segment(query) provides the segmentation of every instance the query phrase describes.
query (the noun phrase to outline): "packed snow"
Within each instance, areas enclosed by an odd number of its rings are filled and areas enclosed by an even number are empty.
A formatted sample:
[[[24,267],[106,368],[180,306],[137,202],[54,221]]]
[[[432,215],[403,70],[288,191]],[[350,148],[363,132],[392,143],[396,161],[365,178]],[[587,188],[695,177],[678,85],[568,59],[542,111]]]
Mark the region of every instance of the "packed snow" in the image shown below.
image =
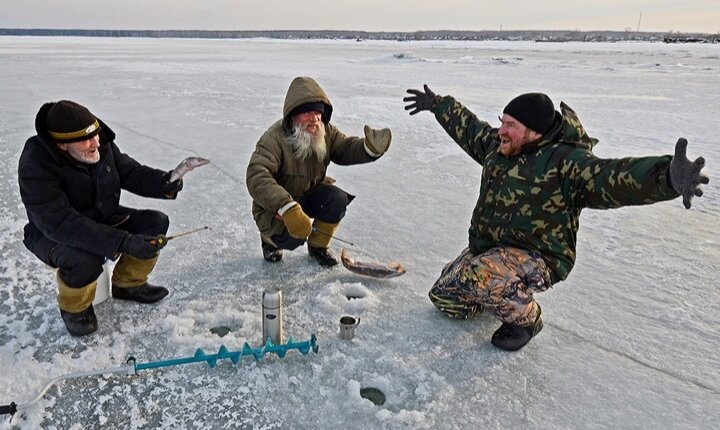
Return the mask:
[[[214,354],[222,344],[229,350],[261,345],[261,295],[274,286],[284,291],[284,333],[302,342],[317,335],[319,353],[291,351],[283,358],[220,360],[214,368],[198,363],[123,374],[85,377],[57,382],[40,400],[12,418],[0,416],[0,428],[55,429],[112,428],[169,429],[183,428],[316,429],[604,428],[713,429],[720,420],[720,291],[719,287],[720,161],[720,52],[717,45],[640,43],[426,42],[149,39],[2,37],[0,41],[0,255],[0,405],[29,403],[52,377],[124,365],[131,355],[140,363],[192,356],[197,348]],[[487,315],[461,322],[444,317],[428,300],[427,293],[443,267],[467,246],[467,229],[478,192],[481,168],[460,150],[427,112],[411,117],[403,110],[405,91],[427,83],[437,94],[451,94],[493,125],[507,102],[521,92],[542,91],[574,108],[591,136],[601,139],[594,152],[603,158],[671,154],[678,136],[689,139],[688,157],[705,156],[710,183],[687,211],[679,199],[649,206],[582,213],[577,263],[569,278],[538,297],[546,328],[518,353],[499,351],[488,342],[499,323]],[[80,101],[115,130],[119,147],[144,164],[170,170],[187,156],[207,157],[213,162],[185,175],[185,187],[176,201],[151,200],[123,193],[123,205],[163,210],[171,217],[170,235],[208,225],[211,229],[170,242],[150,279],[169,288],[172,293],[155,306],[109,299],[95,307],[100,329],[93,335],[75,339],[66,332],[56,304],[54,273],[22,246],[22,230],[26,217],[17,186],[17,161],[25,140],[34,134],[34,116],[42,103],[62,99]],[[260,134],[281,116],[285,93],[293,76],[313,76],[334,102],[333,123],[348,135],[362,135],[363,124],[393,129],[390,151],[376,163],[346,167],[331,165],[328,174],[356,198],[336,235],[356,246],[333,242],[334,253],[342,246],[358,261],[402,262],[408,273],[391,281],[360,277],[339,266],[330,270],[317,266],[302,248],[285,254],[281,264],[264,263],[244,181],[246,164]],[[339,339],[339,318],[345,314],[361,318],[353,340]],[[379,406],[359,394],[363,388],[379,388],[386,400]],[[222,338],[209,330],[220,325],[232,330]]]

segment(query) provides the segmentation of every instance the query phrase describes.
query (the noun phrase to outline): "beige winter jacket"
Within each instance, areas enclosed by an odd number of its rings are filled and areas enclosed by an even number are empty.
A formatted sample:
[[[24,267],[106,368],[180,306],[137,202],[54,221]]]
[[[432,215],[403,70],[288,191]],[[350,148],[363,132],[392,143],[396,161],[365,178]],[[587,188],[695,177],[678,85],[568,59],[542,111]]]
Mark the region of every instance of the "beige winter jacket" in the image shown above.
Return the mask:
[[[370,162],[377,159],[367,153],[364,146],[364,138],[347,136],[329,123],[332,112],[332,104],[322,88],[310,77],[298,77],[293,80],[286,95],[283,111],[283,119],[276,122],[261,136],[250,159],[246,174],[246,183],[253,202],[252,213],[261,234],[267,238],[282,232],[285,226],[282,220],[275,216],[278,210],[310,190],[326,178],[327,167],[331,161],[339,165],[350,165]],[[286,135],[291,122],[288,116],[291,111],[302,104],[321,102],[326,105],[323,117],[326,129],[327,155],[322,162],[315,157],[299,160],[295,158],[292,147],[286,142]]]

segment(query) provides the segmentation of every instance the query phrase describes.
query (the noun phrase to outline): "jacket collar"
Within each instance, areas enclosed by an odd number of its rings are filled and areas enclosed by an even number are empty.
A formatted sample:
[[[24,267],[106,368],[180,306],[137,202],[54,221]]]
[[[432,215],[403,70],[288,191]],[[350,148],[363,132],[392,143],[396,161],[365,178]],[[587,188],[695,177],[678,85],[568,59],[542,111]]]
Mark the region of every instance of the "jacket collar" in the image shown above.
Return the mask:
[[[563,101],[560,104],[560,112],[556,111],[553,127],[539,139],[523,146],[519,155],[534,153],[543,147],[557,143],[562,143],[585,149],[592,150],[598,142],[598,140],[589,136],[582,125],[576,113],[567,105]]]

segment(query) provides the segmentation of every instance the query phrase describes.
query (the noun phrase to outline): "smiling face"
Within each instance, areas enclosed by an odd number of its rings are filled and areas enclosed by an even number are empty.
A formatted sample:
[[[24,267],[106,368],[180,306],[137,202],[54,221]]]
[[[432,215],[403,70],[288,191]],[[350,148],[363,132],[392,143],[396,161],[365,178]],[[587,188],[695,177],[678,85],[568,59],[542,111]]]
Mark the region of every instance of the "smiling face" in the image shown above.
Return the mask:
[[[99,138],[99,134],[89,139],[77,142],[69,143],[58,143],[57,145],[60,150],[66,152],[74,159],[80,162],[88,164],[96,164],[100,159],[100,155],[98,149],[100,147]]]
[[[519,154],[523,146],[540,138],[541,134],[529,129],[513,117],[504,113],[500,120],[502,124],[498,132],[500,139],[500,152],[506,156],[514,156]]]

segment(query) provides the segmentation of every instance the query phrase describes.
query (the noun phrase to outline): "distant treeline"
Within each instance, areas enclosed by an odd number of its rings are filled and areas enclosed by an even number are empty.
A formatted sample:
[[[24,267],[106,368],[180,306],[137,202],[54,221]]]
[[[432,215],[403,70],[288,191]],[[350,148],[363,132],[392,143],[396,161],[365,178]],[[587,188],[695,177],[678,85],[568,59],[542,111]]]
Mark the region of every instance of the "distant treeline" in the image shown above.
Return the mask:
[[[359,41],[368,40],[391,40],[404,41],[427,40],[532,40],[540,42],[567,42],[572,41],[595,42],[636,41],[663,41],[669,43],[691,42],[696,43],[720,43],[720,34],[617,31],[505,31],[501,30],[465,31],[441,31],[389,32],[342,31],[331,30],[323,31],[286,30],[268,31],[226,31],[204,30],[94,30],[72,29],[0,29],[0,36],[62,36],[160,38],[206,38],[235,39],[258,38],[287,39],[347,39]]]

